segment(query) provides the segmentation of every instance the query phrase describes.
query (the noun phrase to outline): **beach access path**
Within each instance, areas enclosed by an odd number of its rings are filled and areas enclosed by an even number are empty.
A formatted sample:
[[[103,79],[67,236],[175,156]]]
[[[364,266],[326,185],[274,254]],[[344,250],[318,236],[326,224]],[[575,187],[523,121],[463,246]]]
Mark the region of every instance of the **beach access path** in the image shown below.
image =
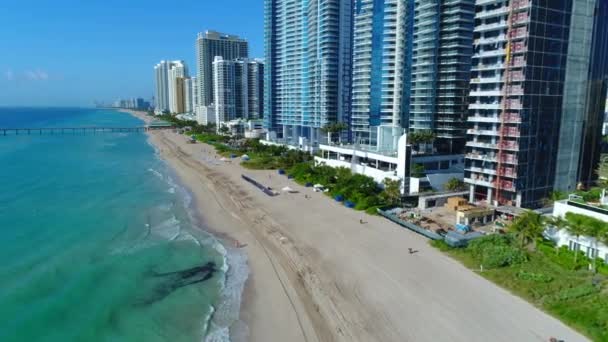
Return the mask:
[[[271,171],[250,171],[240,167],[238,158],[231,162],[221,162],[210,145],[188,144],[184,136],[167,131],[149,132],[151,142],[157,147],[161,156],[176,172],[182,183],[192,192],[204,226],[230,243],[237,240],[247,252],[251,273],[246,285],[241,317],[248,327],[247,340],[254,341],[473,341],[547,341],[553,336],[569,342],[586,341],[584,337],[528,303],[497,286],[430,246],[427,240],[383,218],[370,216],[344,207],[322,194],[303,187]],[[240,178],[244,173],[267,185],[279,190],[287,185],[300,192],[271,197]],[[419,252],[410,255],[408,247]]]

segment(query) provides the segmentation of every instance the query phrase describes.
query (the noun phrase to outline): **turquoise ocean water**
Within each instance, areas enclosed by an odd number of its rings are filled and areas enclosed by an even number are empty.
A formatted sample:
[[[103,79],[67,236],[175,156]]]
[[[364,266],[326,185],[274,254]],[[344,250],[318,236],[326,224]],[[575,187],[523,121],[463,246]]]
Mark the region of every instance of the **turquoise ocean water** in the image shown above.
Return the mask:
[[[169,169],[161,162],[144,134],[113,133],[92,135],[33,136],[0,136],[0,293],[0,341],[180,341],[227,340],[227,327],[237,319],[244,272],[243,256],[229,253],[207,233],[195,227],[196,219],[189,211],[190,195],[176,183]],[[79,109],[16,109],[0,108],[0,127],[139,126],[142,122],[126,114],[105,110]]]

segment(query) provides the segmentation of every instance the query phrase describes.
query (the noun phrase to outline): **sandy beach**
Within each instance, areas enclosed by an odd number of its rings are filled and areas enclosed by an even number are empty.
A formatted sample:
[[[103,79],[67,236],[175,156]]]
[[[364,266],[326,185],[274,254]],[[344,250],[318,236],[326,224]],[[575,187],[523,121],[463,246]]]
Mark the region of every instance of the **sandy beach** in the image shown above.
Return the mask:
[[[174,169],[180,180],[192,193],[205,228],[217,234],[229,243],[239,242],[248,253],[250,273],[245,290],[241,318],[248,327],[245,337],[235,335],[233,341],[423,341],[547,341],[553,336],[566,341],[587,341],[584,337],[528,303],[493,284],[430,246],[426,239],[379,217],[370,217],[340,205],[324,195],[300,186],[275,172],[244,170],[236,160],[230,163],[219,161],[212,147],[204,144],[187,144],[185,137],[168,131],[150,132],[150,141],[157,147],[162,158]],[[269,197],[240,177],[244,173],[276,189],[288,186],[300,192]],[[411,255],[407,248],[414,248],[418,253]]]

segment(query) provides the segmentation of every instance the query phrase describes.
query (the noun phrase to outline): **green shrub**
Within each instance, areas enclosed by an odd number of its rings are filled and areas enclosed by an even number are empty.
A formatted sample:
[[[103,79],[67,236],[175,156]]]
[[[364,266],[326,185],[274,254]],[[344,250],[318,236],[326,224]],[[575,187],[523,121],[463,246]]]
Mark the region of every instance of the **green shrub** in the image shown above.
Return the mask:
[[[530,281],[546,283],[553,281],[553,277],[550,276],[545,274],[541,273],[528,272],[523,270],[520,270],[520,271],[516,273],[517,278]]]
[[[510,236],[493,234],[482,238],[471,241],[467,247],[468,252],[483,265],[483,267],[488,269],[508,266],[518,264],[527,261],[527,256],[525,252],[517,248],[512,246]]]
[[[567,301],[583,297],[599,292],[598,288],[594,286],[589,284],[579,286],[566,289],[559,292],[554,298],[555,301]]]
[[[355,209],[358,210],[365,210],[371,207],[376,207],[381,204],[378,196],[368,196],[358,200],[354,203],[356,203]]]
[[[489,269],[503,267],[522,263],[527,261],[527,255],[521,250],[515,247],[500,245],[496,246],[490,246],[484,249],[481,260],[480,259],[481,263],[484,267]]]
[[[581,252],[578,253],[578,259],[575,265],[574,251],[570,251],[567,246],[563,246],[557,249],[553,248],[550,249],[545,247],[539,248],[540,251],[553,262],[567,269],[571,269],[575,270],[587,268],[590,262],[588,258]]]
[[[467,249],[475,258],[481,258],[484,253],[484,250],[489,247],[496,246],[507,246],[511,243],[508,237],[504,235],[492,234],[494,235],[489,235],[472,241],[468,244]]]

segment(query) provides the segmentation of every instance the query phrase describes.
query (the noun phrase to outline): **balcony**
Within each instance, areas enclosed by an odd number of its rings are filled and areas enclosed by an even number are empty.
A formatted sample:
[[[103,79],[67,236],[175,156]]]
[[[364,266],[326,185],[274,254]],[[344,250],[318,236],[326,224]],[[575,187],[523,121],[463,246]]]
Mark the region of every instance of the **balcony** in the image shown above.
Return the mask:
[[[500,96],[503,94],[502,90],[498,89],[493,89],[495,90],[474,91],[470,91],[470,96],[477,96],[486,97],[490,96],[491,97]]]
[[[482,173],[490,175],[496,175],[497,173],[495,169],[488,168],[484,168],[471,166],[470,167],[466,167],[465,170],[478,173]]]
[[[498,175],[502,177],[515,178],[517,178],[517,174],[513,168],[508,168],[502,167],[498,169]]]
[[[493,17],[501,15],[505,15],[509,13],[509,8],[508,6],[504,6],[497,9],[483,11],[476,13],[475,18],[476,19],[481,19]],[[477,5],[480,5],[480,3],[487,2],[497,2],[495,1],[478,1]]]
[[[520,116],[516,114],[505,114],[502,120],[506,123],[521,123],[522,121]]]
[[[490,103],[492,104],[484,103],[470,103],[469,105],[469,109],[483,109],[490,110],[494,109],[496,110],[501,109],[501,104],[499,103]]]
[[[497,123],[501,122],[499,117],[497,116],[469,116],[467,119],[467,121],[472,122],[480,122],[493,123]]]
[[[505,65],[501,63],[485,64],[479,63],[481,64],[474,65],[472,66],[472,70],[474,71],[493,70],[499,70],[504,69]]]
[[[503,153],[500,158],[500,162],[503,163],[516,165],[518,164],[518,160],[515,154],[505,154]]]
[[[497,145],[496,146],[501,149],[506,150],[519,151],[519,144],[513,141],[503,141],[503,142]]]
[[[523,108],[520,100],[508,99],[504,101],[504,107],[507,109],[512,109],[519,110]]]
[[[529,0],[513,0],[511,7],[515,10],[526,8],[530,5]]]
[[[483,186],[490,188],[494,188],[494,184],[487,179],[481,178],[465,178],[464,181],[465,183]]]
[[[506,90],[506,93],[509,95],[523,95],[524,91],[522,86],[518,85],[514,86],[508,86]]]
[[[477,25],[474,30],[474,32],[481,32],[495,30],[501,29],[505,29],[507,26],[507,21],[504,21],[504,20],[497,23],[488,24],[482,25]]]
[[[498,149],[498,145],[494,143],[489,143],[474,141],[467,141],[466,144],[466,146],[470,147],[474,147],[492,149]]]
[[[482,37],[475,40],[474,41],[474,45],[492,44],[499,43],[506,41],[506,35],[502,34],[501,35],[494,37]]]
[[[500,56],[504,56],[506,52],[506,50],[504,49],[498,49],[494,50],[490,50],[480,51],[472,56],[474,57],[473,58],[495,57]]]
[[[468,129],[467,132],[467,134],[474,135],[480,135],[497,136],[499,135],[499,131],[495,130],[488,130],[472,129]]]
[[[500,189],[503,190],[514,192],[516,192],[516,189],[513,181],[502,180],[501,182],[500,180]],[[498,187],[499,186],[495,187],[498,188]],[[495,181],[494,183],[496,183]]]
[[[504,135],[510,137],[521,137],[519,129],[515,127],[509,127],[504,129]]]
[[[473,78],[469,81],[473,84],[492,83],[499,83],[503,81],[502,77],[498,76],[494,76],[496,77],[481,77]]]
[[[467,159],[484,161],[491,162],[497,162],[497,159],[495,155],[491,154],[486,154],[474,152],[470,152],[472,153],[467,153],[465,156]]]

